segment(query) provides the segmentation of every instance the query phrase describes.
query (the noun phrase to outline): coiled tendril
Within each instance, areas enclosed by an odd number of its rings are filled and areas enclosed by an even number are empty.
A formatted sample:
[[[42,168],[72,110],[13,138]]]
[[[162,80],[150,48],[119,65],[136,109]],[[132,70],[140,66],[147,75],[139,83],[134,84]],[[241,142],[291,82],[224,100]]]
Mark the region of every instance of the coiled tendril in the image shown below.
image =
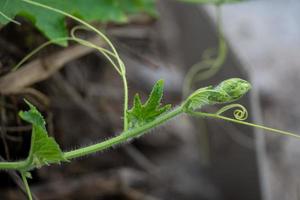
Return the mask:
[[[243,105],[239,104],[229,104],[231,105],[227,105],[223,107],[215,113],[216,115],[221,116],[222,116],[222,114],[229,110],[234,109],[233,114],[234,118],[240,121],[243,121],[247,119],[248,117],[248,112],[247,110]]]

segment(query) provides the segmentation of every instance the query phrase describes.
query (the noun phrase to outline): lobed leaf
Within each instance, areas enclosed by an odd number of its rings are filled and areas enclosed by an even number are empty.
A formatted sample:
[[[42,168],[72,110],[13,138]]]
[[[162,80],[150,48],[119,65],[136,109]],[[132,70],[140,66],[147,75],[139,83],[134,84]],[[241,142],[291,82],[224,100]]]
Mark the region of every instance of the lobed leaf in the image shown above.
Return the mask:
[[[155,0],[34,0],[37,2],[55,8],[62,10],[68,13],[79,17],[89,22],[93,21],[106,22],[115,22],[122,23],[128,20],[128,15],[141,12],[145,12],[151,15],[156,15],[155,6]],[[8,18],[14,19],[13,18],[18,15],[26,18],[49,39],[53,39],[67,36],[67,30],[65,22],[65,16],[27,3],[20,0],[0,0],[0,13],[3,13],[6,17],[0,15],[0,25],[5,24],[9,22]],[[62,45],[66,45],[66,42],[58,42]]]
[[[134,98],[133,107],[129,110],[127,112],[127,116],[129,125],[129,129],[130,129],[141,126],[154,120],[159,116],[164,113],[170,110],[171,106],[170,104],[161,107],[161,101],[163,94],[164,83],[163,80],[159,80],[154,86],[148,99],[145,104],[142,104],[140,97],[137,93]]]
[[[45,126],[46,124],[44,119],[40,112],[32,104],[25,100],[25,101],[30,108],[28,111],[19,111],[19,115],[23,120],[28,122],[32,124],[32,128],[31,145],[29,155],[27,159],[30,160],[32,165],[39,167],[43,165],[47,165],[51,163],[59,163],[62,161],[66,161],[61,150],[59,146],[53,138],[49,137]]]

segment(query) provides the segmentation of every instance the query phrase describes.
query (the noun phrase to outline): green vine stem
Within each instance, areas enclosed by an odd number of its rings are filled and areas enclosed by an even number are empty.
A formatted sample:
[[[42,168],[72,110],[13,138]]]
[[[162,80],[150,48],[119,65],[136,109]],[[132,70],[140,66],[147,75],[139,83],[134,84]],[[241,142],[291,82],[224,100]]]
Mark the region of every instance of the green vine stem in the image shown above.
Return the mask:
[[[101,151],[102,150],[106,149],[125,142],[133,138],[135,138],[142,135],[153,128],[158,126],[167,121],[175,117],[180,114],[184,113],[184,109],[182,104],[181,106],[177,107],[171,111],[165,114],[163,114],[154,120],[142,126],[125,131],[112,138],[102,142],[92,145],[67,152],[64,153],[64,157],[67,161],[68,160],[80,157]],[[28,167],[29,162],[25,161],[20,161],[18,162],[0,162],[0,170],[2,169],[9,170],[7,169],[16,170],[21,170]]]
[[[25,159],[24,161],[10,162],[0,162],[0,170],[6,170],[8,169],[13,170],[17,170],[21,169],[25,166],[27,166],[27,162]]]
[[[226,59],[228,50],[226,42],[224,38],[222,23],[222,1],[220,1],[215,3],[216,13],[216,22],[218,41],[218,48],[217,53],[215,49],[210,49],[205,50],[202,56],[202,60],[191,67],[184,78],[183,86],[182,91],[182,99],[188,96],[192,90],[194,83],[208,79],[215,75],[221,68],[224,63]],[[199,142],[203,149],[202,151],[204,156],[203,160],[205,164],[209,164],[209,151],[208,132],[204,130],[199,135],[199,137],[204,138]],[[200,119],[196,125],[197,126],[202,123],[202,128],[206,124]]]
[[[135,138],[142,135],[153,128],[158,126],[184,112],[183,106],[180,106],[165,114],[163,114],[154,120],[142,126],[128,130],[122,133],[115,137],[103,142],[76,150],[68,152],[64,154],[66,159],[71,159],[84,156],[93,153],[109,148],[115,145],[120,144],[133,138]]]
[[[89,30],[91,30],[98,34],[109,46],[110,50],[97,46],[85,40],[78,38],[75,34],[77,30],[82,29],[82,27],[76,27],[71,30],[71,37],[59,38],[48,42],[42,45],[33,51],[20,62],[17,68],[38,51],[56,41],[62,40],[68,40],[77,42],[80,44],[96,49],[104,55],[111,63],[121,77],[123,82],[124,92],[124,128],[121,133],[107,140],[88,146],[62,153],[60,150],[62,157],[59,161],[66,161],[95,153],[129,141],[145,134],[155,127],[159,126],[181,114],[187,114],[198,117],[202,117],[215,118],[266,130],[285,135],[300,138],[300,136],[289,132],[271,128],[264,126],[251,123],[245,121],[248,115],[246,108],[239,104],[231,104],[224,107],[215,113],[208,113],[196,111],[207,105],[212,105],[222,103],[230,103],[237,100],[245,94],[252,86],[247,81],[236,78],[225,80],[216,87],[210,86],[197,90],[191,95],[179,106],[170,111],[163,112],[154,119],[138,126],[131,126],[129,130],[128,116],[128,89],[126,75],[126,68],[115,48],[108,38],[101,32],[86,22],[61,10],[54,8],[29,0],[21,0],[21,1],[62,14],[75,20],[85,26]],[[43,163],[39,165],[32,161],[33,156],[29,156],[26,160],[14,162],[0,162],[0,170],[18,170],[21,174],[29,199],[32,200],[32,196],[27,182],[28,172],[34,168],[41,167],[46,164],[57,163],[56,159]],[[215,72],[223,63],[226,57],[227,49],[221,30],[219,30],[220,37],[219,46],[219,53],[217,59],[213,60],[213,66],[209,69],[210,73]],[[234,118],[222,116],[223,113],[234,108],[239,108],[234,111]],[[161,97],[159,94],[155,101],[157,105],[154,109],[156,112],[160,104]],[[139,98],[135,98],[136,100],[135,104],[143,109]],[[162,94],[163,87],[161,87],[154,91]],[[32,152],[28,154],[33,155]],[[33,144],[33,136],[32,141]]]
[[[219,115],[222,113],[232,108],[236,107],[240,104],[232,104],[236,106],[229,105],[230,106],[224,106],[228,109],[225,109],[221,112],[216,112],[220,114],[213,113],[209,113],[194,111],[187,111],[185,108],[185,103],[181,104],[183,105],[177,107],[171,111],[163,114],[154,120],[142,126],[125,131],[112,138],[102,142],[92,145],[67,152],[64,153],[64,159],[69,160],[84,156],[104,150],[123,143],[132,139],[140,136],[146,133],[150,130],[164,123],[181,114],[186,113],[192,116],[214,118],[232,122],[265,130],[284,135],[295,137],[300,139],[300,136],[293,133],[272,128],[243,121],[223,116]],[[21,170],[28,167],[28,161],[20,161],[18,162],[0,162],[0,169],[11,170]],[[239,111],[243,113],[245,111]]]
[[[192,85],[195,81],[202,81],[207,79],[211,77],[216,74],[224,63],[227,56],[228,51],[226,42],[224,38],[222,27],[222,22],[221,5],[217,3],[216,8],[216,12],[217,16],[216,18],[217,24],[218,46],[218,54],[216,58],[211,58],[212,56],[213,51],[210,49],[206,50],[203,54],[203,60],[195,64],[190,68],[185,77],[182,90],[183,98],[187,97],[191,91]]]

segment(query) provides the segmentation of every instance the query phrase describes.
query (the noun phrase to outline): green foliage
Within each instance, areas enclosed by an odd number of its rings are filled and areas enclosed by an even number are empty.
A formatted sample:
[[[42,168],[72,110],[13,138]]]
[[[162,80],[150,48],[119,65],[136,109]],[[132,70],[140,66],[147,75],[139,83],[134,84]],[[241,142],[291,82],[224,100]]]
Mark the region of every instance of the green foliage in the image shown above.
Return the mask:
[[[240,98],[245,94],[251,89],[251,85],[248,81],[238,78],[231,78],[221,82],[218,86],[215,87],[215,90],[219,92],[219,98],[214,95],[213,94],[210,98],[210,100],[215,102],[218,103],[222,103],[226,102],[227,103],[238,100]]]
[[[171,106],[172,105],[166,105],[162,107],[161,106],[161,101],[163,94],[164,83],[163,80],[159,80],[154,86],[149,97],[147,101],[144,105],[141,102],[140,96],[137,94],[135,95],[134,100],[133,106],[127,113],[129,128],[130,129],[141,126],[152,121],[159,116],[166,112],[170,110]]]
[[[34,1],[48,6],[59,9],[89,22],[94,21],[105,22],[109,22],[109,21],[122,23],[128,21],[128,14],[134,14],[140,12],[145,12],[151,15],[156,15],[155,6],[155,0],[36,0]],[[65,20],[65,16],[27,3],[21,0],[0,0],[0,13],[4,14],[0,16],[0,25],[8,23],[10,20],[7,18],[13,18],[18,15],[24,17],[30,21],[47,37],[51,40],[57,38],[67,36],[67,30]],[[65,46],[67,41],[62,41],[58,43]]]
[[[91,145],[67,152],[63,153],[53,138],[48,137],[45,125],[45,121],[37,109],[31,103],[25,102],[30,106],[30,111],[20,112],[21,118],[33,125],[32,132],[31,149],[28,157],[25,161],[13,162],[0,162],[0,169],[10,170],[14,169],[20,172],[28,194],[28,198],[32,199],[31,192],[26,178],[31,178],[29,171],[34,168],[53,163],[57,163],[71,159],[91,154],[117,145],[139,136],[167,121],[183,113],[198,117],[205,117],[221,119],[228,121],[262,129],[289,136],[300,138],[300,136],[292,133],[271,128],[243,121],[247,118],[247,111],[242,105],[236,104],[227,105],[215,113],[209,113],[194,111],[194,109],[200,108],[204,105],[209,104],[222,103],[226,103],[234,101],[243,96],[252,86],[247,81],[237,78],[233,78],[224,81],[215,87],[210,86],[198,90],[194,93],[181,105],[169,112],[170,105],[160,106],[163,93],[163,80],[158,81],[154,86],[147,102],[143,105],[138,95],[135,96],[133,108],[127,112],[128,120],[130,124],[130,129],[126,130],[122,133],[110,139]],[[234,113],[235,119],[220,115],[232,108],[239,108]]]
[[[8,162],[0,162],[0,170],[18,170],[20,173],[30,200],[33,198],[26,178],[31,178],[30,171],[31,169],[54,163],[58,163],[91,154],[114,146],[128,141],[139,136],[173,118],[184,113],[198,117],[207,117],[221,119],[278,133],[299,138],[299,136],[292,133],[254,124],[244,121],[248,115],[247,111],[241,104],[233,104],[225,106],[215,113],[206,113],[195,110],[200,108],[205,105],[210,105],[222,103],[229,103],[237,100],[245,94],[251,89],[251,85],[246,81],[238,78],[234,78],[223,81],[216,87],[210,86],[202,88],[196,91],[191,95],[179,106],[170,111],[171,105],[166,105],[161,108],[161,101],[163,94],[163,88],[164,84],[163,80],[158,81],[154,86],[148,100],[143,105],[138,94],[134,97],[133,107],[128,111],[128,91],[126,75],[126,68],[112,43],[102,32],[79,18],[90,21],[94,20],[107,21],[117,21],[121,22],[126,20],[126,14],[144,11],[151,13],[154,0],[72,0],[38,0],[34,1],[26,0],[2,0],[0,3],[0,23],[7,23],[16,15],[24,16],[31,20],[34,24],[50,38],[64,37],[66,33],[63,16],[68,16],[98,34],[108,45],[112,51],[94,45],[84,40],[80,40],[73,37],[73,41],[98,50],[108,59],[115,68],[122,79],[124,88],[124,129],[122,133],[104,141],[91,145],[73,150],[63,153],[54,138],[48,136],[43,116],[33,105],[26,101],[30,108],[28,111],[18,113],[22,119],[32,124],[32,131],[30,152],[26,160],[22,161]],[[234,115],[235,119],[223,116],[222,114],[235,107]],[[204,1],[196,1],[198,2],[221,2],[216,0]],[[42,47],[37,49],[34,53],[39,50],[48,45],[42,45]],[[236,0],[224,0],[223,2],[232,2]],[[25,60],[34,54],[31,53]],[[45,3],[39,5],[37,2]],[[78,18],[68,13],[78,16]]]
[[[244,0],[178,0],[180,1],[190,3],[208,4],[224,4],[231,3],[235,3],[243,1]]]
[[[220,104],[229,103],[237,100],[243,96],[245,94],[251,89],[251,84],[248,82],[242,79],[238,78],[232,78],[226,80],[222,82],[218,85],[216,87],[210,86],[196,90],[193,94],[190,95],[186,101],[185,100],[184,106],[187,111],[192,111],[196,109],[200,109],[202,106],[207,105]]]
[[[24,120],[32,124],[31,149],[30,150],[29,155],[27,159],[32,166],[39,167],[43,165],[47,165],[51,163],[58,163],[62,161],[66,161],[63,156],[63,154],[59,146],[53,138],[48,136],[47,131],[45,125],[46,124],[44,119],[40,112],[32,104],[25,100],[25,101],[31,109],[27,111],[20,111],[19,116]]]

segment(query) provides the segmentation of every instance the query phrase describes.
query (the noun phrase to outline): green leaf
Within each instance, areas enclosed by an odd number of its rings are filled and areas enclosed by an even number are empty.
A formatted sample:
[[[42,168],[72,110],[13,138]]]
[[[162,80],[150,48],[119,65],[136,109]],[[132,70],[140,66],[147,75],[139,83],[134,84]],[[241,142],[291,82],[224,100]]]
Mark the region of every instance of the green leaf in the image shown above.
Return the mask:
[[[208,97],[214,92],[213,87],[214,86],[210,86],[202,88],[201,88],[197,90],[191,95],[188,98],[185,102],[184,104],[188,111],[189,110],[194,110],[200,108],[205,105],[210,104],[209,98]]]
[[[251,84],[247,81],[239,78],[233,78],[225,80],[218,85],[216,87],[210,86],[196,90],[193,94],[190,95],[184,103],[184,106],[187,111],[192,111],[196,109],[200,109],[202,107],[206,105],[223,104],[232,102],[237,100],[247,93],[251,88]]]
[[[245,1],[243,0],[178,0],[180,1],[190,3],[208,4],[222,4],[235,3]]]
[[[31,109],[27,111],[20,111],[19,116],[24,120],[32,124],[31,149],[30,150],[29,155],[27,159],[31,161],[32,166],[40,167],[44,165],[47,165],[51,163],[59,163],[62,161],[66,161],[61,150],[59,146],[53,138],[49,137],[45,126],[46,124],[44,119],[40,112],[32,104],[25,100],[25,101]]]
[[[37,2],[55,8],[59,9],[83,19],[89,22],[93,21],[106,22],[115,22],[122,23],[128,21],[127,15],[141,12],[145,12],[151,15],[156,15],[155,6],[155,0],[34,0]],[[13,18],[18,15],[26,18],[49,39],[53,39],[67,36],[67,30],[64,16],[55,12],[29,4],[20,0],[0,0],[0,11],[9,18]],[[0,15],[0,25],[8,23],[8,19]],[[66,42],[60,42],[61,45],[66,45]]]
[[[138,94],[135,95],[134,100],[133,107],[129,110],[127,112],[127,116],[129,125],[129,129],[130,129],[141,126],[154,120],[159,116],[164,113],[170,110],[171,106],[170,104],[165,106],[161,107],[161,101],[163,94],[164,83],[163,80],[159,80],[154,86],[148,99],[145,104],[142,104],[140,97]]]

